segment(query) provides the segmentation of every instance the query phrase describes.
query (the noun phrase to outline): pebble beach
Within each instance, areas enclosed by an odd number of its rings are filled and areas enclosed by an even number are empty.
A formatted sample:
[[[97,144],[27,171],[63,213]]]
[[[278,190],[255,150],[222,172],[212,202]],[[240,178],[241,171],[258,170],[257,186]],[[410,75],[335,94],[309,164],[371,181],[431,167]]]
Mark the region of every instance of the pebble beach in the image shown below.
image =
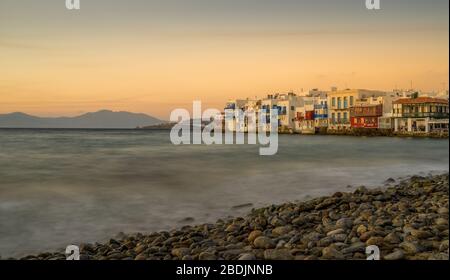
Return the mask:
[[[247,216],[224,219],[219,219],[216,223],[185,226],[174,230],[150,233],[120,234],[105,243],[80,244],[80,259],[85,260],[350,260],[367,259],[366,247],[372,245],[378,246],[381,260],[449,260],[449,192],[448,173],[440,175],[416,176],[397,182],[390,177],[382,187],[368,189],[362,185],[352,192],[337,192],[330,196],[319,197],[305,202],[280,204],[252,210]],[[64,251],[43,253],[21,258],[25,260],[61,260],[66,259]]]

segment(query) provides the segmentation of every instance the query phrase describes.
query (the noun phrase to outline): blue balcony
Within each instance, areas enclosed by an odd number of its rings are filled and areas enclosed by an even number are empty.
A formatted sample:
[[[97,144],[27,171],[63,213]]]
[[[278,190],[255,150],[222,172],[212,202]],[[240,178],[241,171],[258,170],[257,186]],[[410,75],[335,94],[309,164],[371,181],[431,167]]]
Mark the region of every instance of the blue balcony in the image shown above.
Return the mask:
[[[327,119],[328,118],[328,114],[315,114],[314,118],[317,119]]]
[[[236,108],[236,104],[232,103],[233,104],[227,104],[227,106],[223,109],[227,110],[225,109],[230,109],[234,110]]]

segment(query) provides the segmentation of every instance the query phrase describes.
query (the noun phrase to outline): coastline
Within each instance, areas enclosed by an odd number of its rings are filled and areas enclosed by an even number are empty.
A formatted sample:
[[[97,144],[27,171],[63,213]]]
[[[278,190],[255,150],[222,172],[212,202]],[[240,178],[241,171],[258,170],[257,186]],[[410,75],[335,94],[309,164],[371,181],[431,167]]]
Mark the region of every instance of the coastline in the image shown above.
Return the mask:
[[[386,181],[386,185],[372,190],[361,186],[352,193],[338,192],[331,196],[318,197],[304,202],[283,204],[254,209],[246,216],[219,220],[212,224],[190,225],[169,231],[164,231],[147,234],[121,234],[105,243],[83,244],[79,245],[81,259],[106,260],[256,260],[366,259],[366,247],[372,245],[379,246],[381,259],[390,260],[408,259],[415,260],[449,259],[449,226],[448,222],[449,192],[448,173],[438,175],[414,176],[406,180],[397,182],[390,178]],[[27,256],[22,260],[61,260],[66,259],[63,251]]]
[[[371,128],[367,129],[363,128],[354,128],[347,130],[336,130],[326,129],[320,130],[315,133],[304,133],[284,130],[280,130],[277,134],[308,135],[306,136],[323,135],[350,136],[363,137],[404,137],[423,138],[427,138],[448,139],[449,137],[448,132],[442,133],[417,133],[399,132],[395,132],[391,129],[383,129]],[[169,124],[134,128],[137,130],[153,130],[170,131],[174,124],[168,123]],[[222,130],[222,134],[226,131]],[[249,132],[243,132],[246,134]]]

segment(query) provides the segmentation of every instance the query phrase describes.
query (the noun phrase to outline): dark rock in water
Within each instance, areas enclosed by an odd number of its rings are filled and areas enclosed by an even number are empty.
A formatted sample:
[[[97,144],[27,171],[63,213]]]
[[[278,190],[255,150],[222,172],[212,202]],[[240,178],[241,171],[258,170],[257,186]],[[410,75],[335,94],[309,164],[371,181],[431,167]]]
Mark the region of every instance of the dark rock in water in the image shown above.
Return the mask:
[[[116,236],[117,239],[122,240],[126,238],[127,237],[125,233],[121,232],[119,232]]]
[[[188,217],[184,218],[178,222],[185,223],[190,223],[194,221],[195,219],[192,217]]]
[[[253,204],[251,203],[246,203],[244,204],[243,204],[232,206],[232,209],[237,209],[246,208],[253,207]]]
[[[395,183],[395,179],[391,178],[389,178],[383,183],[388,184]]]

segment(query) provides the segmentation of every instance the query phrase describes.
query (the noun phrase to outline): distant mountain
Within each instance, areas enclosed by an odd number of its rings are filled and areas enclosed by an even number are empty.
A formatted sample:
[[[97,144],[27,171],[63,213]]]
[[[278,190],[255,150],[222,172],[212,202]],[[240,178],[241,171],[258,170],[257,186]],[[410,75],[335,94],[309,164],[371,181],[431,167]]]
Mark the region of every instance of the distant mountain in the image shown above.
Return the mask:
[[[0,114],[0,127],[17,128],[133,128],[158,124],[165,123],[167,122],[145,114],[125,112],[115,112],[108,110],[102,110],[97,112],[89,113],[74,117],[66,117],[46,118],[38,117],[18,112],[7,114]]]
[[[183,124],[192,128],[194,127],[194,122],[193,124],[194,119],[191,119],[180,123],[174,122],[167,122],[154,125],[139,127],[140,129],[144,129],[153,130],[151,129],[158,130],[164,130],[171,129],[177,124]],[[200,120],[200,127],[203,128],[207,125],[210,124],[211,121],[206,121]]]

